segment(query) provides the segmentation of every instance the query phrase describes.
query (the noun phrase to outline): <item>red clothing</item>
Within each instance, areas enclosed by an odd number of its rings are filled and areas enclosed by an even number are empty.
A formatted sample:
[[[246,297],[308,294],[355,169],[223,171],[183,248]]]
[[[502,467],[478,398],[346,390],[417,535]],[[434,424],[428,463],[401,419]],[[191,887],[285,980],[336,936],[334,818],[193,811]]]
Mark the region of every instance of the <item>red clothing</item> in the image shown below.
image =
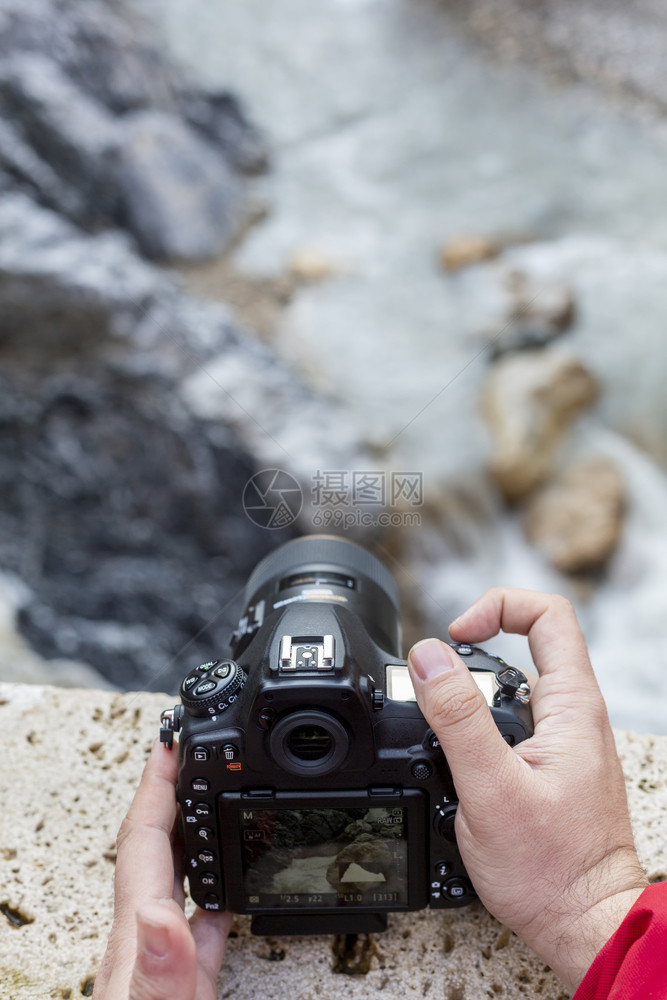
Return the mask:
[[[598,954],[575,994],[572,1000],[667,1000],[667,883],[657,883],[644,890],[619,928]]]

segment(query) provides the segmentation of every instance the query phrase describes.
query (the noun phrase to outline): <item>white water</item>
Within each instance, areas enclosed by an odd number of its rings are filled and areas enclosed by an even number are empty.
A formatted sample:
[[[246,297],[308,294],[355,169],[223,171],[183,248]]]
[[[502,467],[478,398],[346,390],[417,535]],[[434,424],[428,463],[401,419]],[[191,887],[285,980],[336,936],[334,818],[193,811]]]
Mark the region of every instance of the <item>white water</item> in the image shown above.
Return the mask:
[[[667,463],[667,337],[667,137],[660,121],[608,107],[605,98],[583,85],[554,87],[527,69],[494,67],[457,36],[442,5],[421,0],[227,0],[136,0],[167,47],[209,86],[229,86],[246,99],[249,112],[267,133],[274,153],[273,172],[259,185],[272,210],[236,253],[238,267],[259,274],[280,274],[294,251],[310,247],[334,261],[340,273],[326,282],[302,288],[284,315],[275,346],[328,394],[343,402],[365,440],[389,447],[386,461],[394,469],[421,469],[430,495],[446,491],[453,477],[478,480],[488,446],[476,405],[487,362],[471,335],[500,312],[502,271],[509,264],[569,282],[577,297],[578,324],[564,340],[602,380],[605,395],[577,433],[581,448],[611,454],[625,473],[631,501],[624,538],[605,582],[587,597],[543,564],[493,496],[485,498],[485,517],[469,526],[469,544],[457,558],[443,542],[443,568],[434,568],[432,547],[417,566],[426,593],[434,599],[433,626],[443,623],[439,606],[458,611],[488,585],[503,583],[564,591],[575,599],[615,726],[667,733],[667,480],[648,453]],[[537,240],[507,252],[502,260],[445,276],[437,269],[436,252],[444,240],[458,231],[529,234]],[[525,646],[505,637],[500,648],[526,664]]]

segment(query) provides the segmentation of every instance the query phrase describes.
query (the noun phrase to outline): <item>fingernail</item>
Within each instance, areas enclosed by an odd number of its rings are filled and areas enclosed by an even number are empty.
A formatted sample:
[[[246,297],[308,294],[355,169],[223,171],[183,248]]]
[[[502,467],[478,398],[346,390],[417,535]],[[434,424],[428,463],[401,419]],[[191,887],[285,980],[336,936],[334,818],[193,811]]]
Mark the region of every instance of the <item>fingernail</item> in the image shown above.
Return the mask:
[[[167,927],[163,925],[155,923],[138,914],[137,916],[138,930],[138,942],[140,949],[152,957],[161,959],[165,958],[168,952],[168,941],[169,935]]]
[[[449,646],[434,637],[419,641],[411,650],[408,658],[418,677],[422,680],[438,675],[453,668],[454,664],[453,654]]]

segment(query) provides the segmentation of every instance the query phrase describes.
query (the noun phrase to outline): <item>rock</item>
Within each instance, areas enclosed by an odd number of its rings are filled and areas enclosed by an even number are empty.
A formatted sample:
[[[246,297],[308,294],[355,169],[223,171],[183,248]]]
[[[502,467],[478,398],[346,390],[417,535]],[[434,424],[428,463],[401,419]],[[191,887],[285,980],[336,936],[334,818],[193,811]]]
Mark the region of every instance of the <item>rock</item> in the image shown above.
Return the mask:
[[[324,254],[309,248],[303,248],[292,253],[288,261],[288,271],[291,276],[298,281],[307,282],[318,282],[334,276],[339,270],[336,264]]]
[[[625,488],[617,466],[608,459],[600,457],[580,461],[571,466],[530,500],[525,516],[524,525],[529,540],[538,547],[553,566],[563,573],[572,574],[595,572],[603,569],[616,548],[622,533],[625,505]]]
[[[531,350],[502,357],[492,368],[482,390],[481,409],[490,433],[492,445],[490,468],[499,489],[508,501],[515,501],[529,494],[548,477],[559,445],[567,428],[578,414],[593,403],[597,395],[597,383],[593,376],[578,359],[558,350],[551,348],[542,350]]]
[[[257,174],[269,168],[269,151],[263,136],[248,118],[238,98],[230,92],[199,93],[185,91],[179,98],[179,105],[186,120],[219,148],[233,167],[242,173]]]
[[[118,149],[118,177],[122,216],[146,255],[155,258],[203,258],[218,255],[240,222],[240,186],[220,153],[184,123],[162,113],[146,111],[126,116],[124,133]]]
[[[507,289],[509,297],[507,312],[494,324],[483,331],[481,337],[491,346],[491,358],[495,359],[506,352],[544,346],[571,326],[574,320],[576,311],[573,292],[568,286],[560,282],[537,278],[513,269],[507,276]]]
[[[104,107],[89,99],[50,58],[37,53],[15,54],[3,64],[0,73],[0,105],[5,119],[13,123],[13,128],[43,166],[41,171],[48,186],[40,192],[54,202],[54,184],[49,184],[53,173],[59,177],[63,192],[55,195],[56,201],[62,198],[71,215],[82,223],[95,224],[118,215],[117,193],[110,168],[110,159],[119,137],[119,129],[114,119]],[[33,184],[43,180],[34,168],[30,177]]]
[[[485,235],[470,233],[472,234],[461,234],[451,238],[441,249],[439,257],[441,267],[447,271],[460,269],[496,257],[500,252],[501,247],[498,242]]]
[[[0,195],[0,371],[0,567],[29,586],[17,618],[22,633],[43,658],[89,663],[115,686],[132,689],[156,684],[175,691],[187,666],[227,651],[229,634],[239,615],[238,595],[255,563],[274,546],[306,528],[302,521],[276,531],[264,531],[245,516],[241,500],[246,483],[259,468],[277,465],[294,475],[313,476],[319,461],[327,468],[348,468],[358,454],[359,469],[368,465],[343,414],[320,399],[264,345],[243,334],[224,306],[198,302],[183,294],[168,275],[138,257],[124,234],[106,233],[91,236],[22,195]],[[194,378],[203,381],[192,399]]]
[[[152,41],[149,31],[121,5],[90,0],[84,5],[57,0],[3,0],[0,23],[0,164],[30,195],[90,230],[126,225],[148,255],[197,259],[217,254],[234,232],[243,206],[244,190],[239,174],[266,168],[268,159],[264,142],[233,94],[216,91],[209,95],[170,64]]]

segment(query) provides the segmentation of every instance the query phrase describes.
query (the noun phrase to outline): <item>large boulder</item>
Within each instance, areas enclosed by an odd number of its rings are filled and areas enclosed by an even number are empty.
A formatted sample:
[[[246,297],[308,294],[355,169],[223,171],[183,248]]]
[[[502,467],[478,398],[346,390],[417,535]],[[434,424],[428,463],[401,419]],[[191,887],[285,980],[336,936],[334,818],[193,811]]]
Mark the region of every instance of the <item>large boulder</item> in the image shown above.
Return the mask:
[[[3,0],[0,12],[0,167],[42,203],[90,230],[124,226],[134,235],[142,251],[152,257],[197,259],[217,255],[239,227],[246,208],[241,174],[266,167],[265,145],[235,96],[226,92],[206,93],[167,61],[141,24],[120,5],[91,0],[83,4],[60,0]]]
[[[492,367],[482,390],[481,408],[492,439],[490,469],[501,492],[510,501],[516,501],[527,495],[547,479],[564,433],[576,416],[593,403],[598,391],[595,378],[577,358],[555,348],[545,348],[512,353],[501,357]]]
[[[529,501],[524,523],[528,539],[538,547],[553,566],[563,573],[572,574],[597,572],[603,569],[614,552],[621,537],[626,504],[624,483],[617,466],[607,458],[599,457],[579,461],[570,466]]]
[[[318,465],[348,468],[359,445],[343,414],[314,395],[291,368],[237,326],[225,306],[198,302],[183,294],[171,278],[137,256],[127,238],[117,232],[90,236],[22,195],[0,195],[0,568],[23,583],[19,613],[22,632],[47,659],[87,662],[119,688],[175,688],[189,665],[227,652],[230,633],[240,612],[240,592],[255,563],[274,546],[309,527],[303,519],[269,531],[246,517],[242,498],[247,481],[268,463],[296,476],[312,475]],[[228,387],[222,382],[225,366],[235,377]],[[203,379],[198,397],[193,400],[193,379]]]

